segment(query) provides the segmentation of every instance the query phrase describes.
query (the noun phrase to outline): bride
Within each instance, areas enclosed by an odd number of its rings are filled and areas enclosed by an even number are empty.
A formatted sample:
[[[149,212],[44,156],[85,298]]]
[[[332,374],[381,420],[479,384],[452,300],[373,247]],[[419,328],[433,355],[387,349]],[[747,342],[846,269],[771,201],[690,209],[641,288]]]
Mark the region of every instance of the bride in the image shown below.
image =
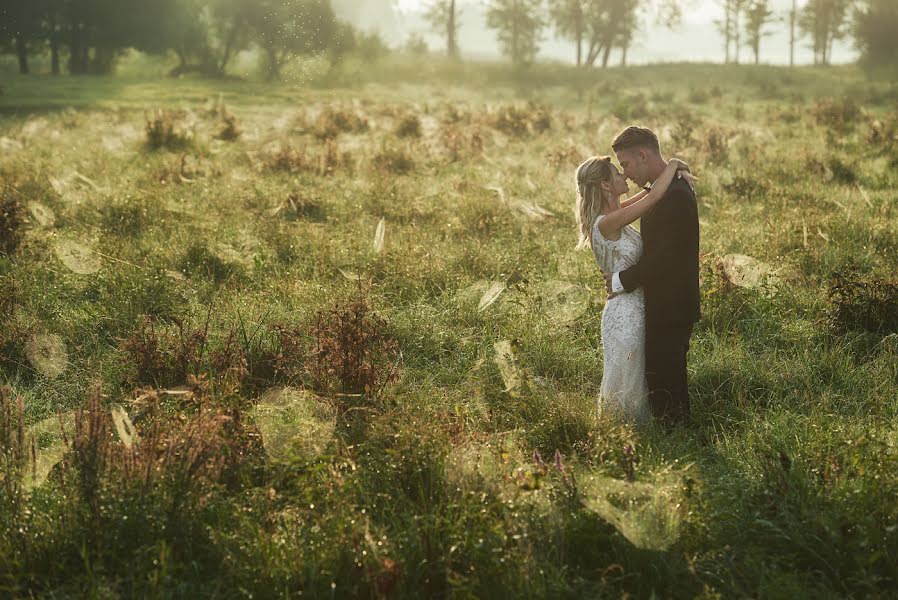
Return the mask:
[[[577,198],[576,213],[579,236],[578,249],[590,246],[601,270],[606,273],[620,272],[638,262],[643,252],[642,237],[630,224],[650,211],[663,197],[675,177],[685,177],[692,183],[687,165],[673,158],[651,188],[621,202],[620,197],[628,192],[627,178],[611,163],[610,157],[592,157],[580,164],[576,171]],[[603,375],[599,398],[599,414],[612,413],[629,420],[644,422],[649,419],[648,390],[645,375],[645,311],[643,289],[637,289],[632,293],[619,295],[608,300],[603,311],[601,325],[603,356]]]

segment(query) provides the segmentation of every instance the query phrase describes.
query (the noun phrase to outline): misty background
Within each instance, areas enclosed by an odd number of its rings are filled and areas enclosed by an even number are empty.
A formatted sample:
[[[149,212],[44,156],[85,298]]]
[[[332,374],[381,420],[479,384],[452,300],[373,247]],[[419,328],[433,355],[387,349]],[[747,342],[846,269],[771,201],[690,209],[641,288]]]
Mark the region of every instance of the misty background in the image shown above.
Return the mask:
[[[723,8],[714,0],[687,0],[684,4],[683,16],[679,25],[670,28],[657,22],[657,15],[640,14],[640,25],[627,56],[628,64],[689,61],[724,62],[724,39],[714,22],[723,17]],[[414,36],[421,36],[431,50],[441,51],[445,44],[443,38],[435,33],[425,18],[426,0],[334,0],[332,4],[338,16],[363,30],[379,33],[390,45],[401,45]],[[458,43],[462,57],[480,59],[499,59],[501,55],[495,32],[487,27],[486,12],[489,6],[482,0],[459,0],[460,16]],[[792,0],[771,0],[770,5],[774,12],[772,22],[766,26],[767,35],[761,45],[760,62],[770,64],[789,64],[789,39],[788,14],[792,6]],[[557,38],[551,25],[547,24],[539,45],[538,59],[573,63],[575,57],[573,43]],[[859,57],[852,38],[834,41],[831,64],[854,63]],[[809,39],[802,39],[795,45],[795,64],[813,64],[813,53]],[[750,49],[741,48],[741,62],[752,62]],[[612,55],[611,64],[620,64],[620,53],[618,49]],[[799,0],[799,11],[807,0]]]

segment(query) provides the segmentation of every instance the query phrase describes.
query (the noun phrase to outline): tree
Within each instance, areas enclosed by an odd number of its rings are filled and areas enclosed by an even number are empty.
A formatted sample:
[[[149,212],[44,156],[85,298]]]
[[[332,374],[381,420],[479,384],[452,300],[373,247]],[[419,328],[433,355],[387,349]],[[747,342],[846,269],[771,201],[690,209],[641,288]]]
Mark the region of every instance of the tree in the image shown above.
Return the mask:
[[[337,20],[329,0],[258,0],[247,15],[254,34],[253,39],[266,54],[269,79],[279,79],[282,65],[297,55],[322,53],[327,49],[337,30]]]
[[[898,43],[895,38],[898,31],[898,4],[893,0],[864,0],[858,7],[855,15],[854,30],[855,38],[858,48],[861,52],[861,61],[869,65],[898,65]]]
[[[724,37],[725,47],[725,63],[730,63],[733,59],[737,64],[739,61],[739,51],[741,44],[741,31],[740,22],[741,16],[744,11],[749,0],[718,0],[724,11],[724,19],[716,21],[718,29]],[[731,54],[731,46],[733,49],[733,54]]]
[[[459,59],[459,50],[457,42],[457,38],[459,25],[459,13],[456,0],[433,0],[429,6],[425,14],[425,18],[436,33],[440,34],[445,36],[447,53],[448,57],[454,60]]]
[[[497,37],[504,53],[516,65],[528,64],[533,60],[538,50],[538,44],[543,25],[541,10],[541,0],[492,0],[487,11],[487,27],[497,30]]]
[[[29,58],[30,47],[41,40],[43,27],[39,2],[27,2],[20,0],[0,0],[0,50],[17,55],[19,71],[22,75],[30,73]]]
[[[733,7],[732,0],[718,0],[722,7],[724,12],[724,19],[716,20],[715,24],[724,39],[725,49],[725,58],[724,62],[728,64],[731,60],[730,50],[733,37]]]
[[[848,10],[853,0],[809,0],[799,15],[798,23],[800,28],[810,36],[814,53],[814,64],[829,64],[833,42],[845,35],[846,30]]]
[[[745,12],[745,31],[747,40],[747,44],[753,51],[755,64],[759,64],[759,52],[761,39],[769,33],[764,31],[764,27],[770,22],[773,12],[769,5],[769,0],[752,0]]]
[[[576,47],[576,65],[579,66],[583,64],[582,48],[586,29],[584,20],[589,0],[558,0],[550,4],[549,14],[556,32],[560,37],[574,42]]]
[[[227,67],[234,55],[249,46],[251,39],[251,21],[254,14],[258,14],[258,3],[253,0],[162,0],[173,4],[162,27],[164,34],[159,37],[158,45],[174,51],[180,62],[170,73],[171,77],[190,72],[216,77],[225,76]]]
[[[797,0],[792,0],[792,7],[788,14],[788,17],[790,32],[789,46],[790,50],[790,66],[794,66],[794,52],[796,37],[795,31],[796,27],[798,11],[797,10]]]

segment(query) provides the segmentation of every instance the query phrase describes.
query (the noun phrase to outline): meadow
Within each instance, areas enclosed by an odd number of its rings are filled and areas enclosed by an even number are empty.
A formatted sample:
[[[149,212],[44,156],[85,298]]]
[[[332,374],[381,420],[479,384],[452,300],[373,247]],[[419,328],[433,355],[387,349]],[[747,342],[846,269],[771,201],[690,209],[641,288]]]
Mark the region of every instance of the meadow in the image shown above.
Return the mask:
[[[516,73],[500,65],[395,60],[284,84],[121,75],[107,78],[3,75],[0,112],[0,594],[10,597],[181,598],[404,597],[870,598],[894,596],[898,580],[898,83],[868,77],[855,67],[805,68],[663,65],[586,72],[549,64]],[[596,417],[601,361],[602,278],[589,251],[575,251],[573,169],[588,156],[610,153],[610,140],[632,122],[655,128],[665,153],[688,161],[699,178],[702,312],[689,354],[692,421],[682,428],[640,428]]]

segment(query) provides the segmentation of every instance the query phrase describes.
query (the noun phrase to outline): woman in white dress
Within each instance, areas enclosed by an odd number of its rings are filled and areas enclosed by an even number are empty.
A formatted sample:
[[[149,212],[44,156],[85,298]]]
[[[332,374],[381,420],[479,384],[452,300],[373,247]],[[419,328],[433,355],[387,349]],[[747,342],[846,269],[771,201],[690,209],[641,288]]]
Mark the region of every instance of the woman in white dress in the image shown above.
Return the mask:
[[[576,211],[579,238],[578,249],[590,246],[599,266],[604,273],[621,272],[639,261],[643,248],[641,236],[630,224],[650,211],[661,199],[680,169],[689,178],[687,166],[677,159],[671,159],[667,167],[649,191],[643,191],[623,201],[619,198],[629,190],[626,178],[607,156],[590,158],[579,165],[576,171],[577,198]],[[645,312],[643,290],[638,289],[631,293],[619,295],[607,301],[602,316],[603,375],[598,404],[599,414],[611,413],[630,421],[643,422],[649,420],[648,391],[645,375]]]

